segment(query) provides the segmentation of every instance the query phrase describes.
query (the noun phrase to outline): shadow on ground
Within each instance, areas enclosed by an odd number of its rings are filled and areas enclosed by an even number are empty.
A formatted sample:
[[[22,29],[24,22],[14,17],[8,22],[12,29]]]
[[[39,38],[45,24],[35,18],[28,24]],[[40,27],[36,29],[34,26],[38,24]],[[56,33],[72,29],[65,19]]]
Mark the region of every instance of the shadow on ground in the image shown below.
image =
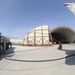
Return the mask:
[[[67,56],[65,60],[65,64],[70,65],[75,65],[75,50],[62,49],[63,52],[64,50]]]
[[[14,54],[13,55],[15,47],[11,47],[7,50],[6,51],[6,55],[8,57],[12,57]],[[2,54],[4,53],[0,54],[0,61],[6,56],[4,55]]]
[[[14,55],[14,51],[15,47],[12,47],[8,49],[7,52],[6,56],[9,57],[15,56]]]
[[[2,60],[4,56],[2,55],[0,55],[0,62]]]

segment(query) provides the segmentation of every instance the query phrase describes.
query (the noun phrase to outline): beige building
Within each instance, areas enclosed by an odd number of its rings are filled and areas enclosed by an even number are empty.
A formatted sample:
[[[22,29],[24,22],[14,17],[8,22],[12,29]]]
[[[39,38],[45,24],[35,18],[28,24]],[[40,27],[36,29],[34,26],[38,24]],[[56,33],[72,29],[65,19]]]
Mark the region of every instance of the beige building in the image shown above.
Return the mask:
[[[52,38],[50,32],[49,26],[47,25],[42,25],[44,26],[40,26],[35,28],[28,32],[24,39],[23,44],[26,45],[30,46],[31,44],[31,46],[42,45],[40,46],[50,45],[51,41],[52,43]]]
[[[57,44],[59,40],[60,41],[63,43],[75,43],[75,30],[74,30],[71,28],[67,26],[63,25],[64,26],[59,26],[52,29],[48,27],[50,26],[46,25],[42,25],[44,26],[40,26],[33,29],[28,32],[25,37],[23,41],[23,45],[28,46],[38,46],[38,45],[42,46],[51,45],[51,44],[56,42]]]

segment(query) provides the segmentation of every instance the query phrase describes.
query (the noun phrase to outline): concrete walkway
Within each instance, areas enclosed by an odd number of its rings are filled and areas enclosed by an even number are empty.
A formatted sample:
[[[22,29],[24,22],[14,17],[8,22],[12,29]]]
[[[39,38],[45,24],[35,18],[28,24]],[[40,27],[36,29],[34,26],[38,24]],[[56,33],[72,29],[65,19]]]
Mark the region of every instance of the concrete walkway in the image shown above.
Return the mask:
[[[8,50],[6,57],[7,58],[1,57],[0,58],[0,75],[75,75],[75,56],[67,57],[69,58],[63,58],[70,55],[75,54],[75,45],[65,44],[63,46],[63,50],[57,50],[58,45],[50,46],[52,47],[47,46],[41,47],[42,46],[37,47],[25,46],[14,46]]]

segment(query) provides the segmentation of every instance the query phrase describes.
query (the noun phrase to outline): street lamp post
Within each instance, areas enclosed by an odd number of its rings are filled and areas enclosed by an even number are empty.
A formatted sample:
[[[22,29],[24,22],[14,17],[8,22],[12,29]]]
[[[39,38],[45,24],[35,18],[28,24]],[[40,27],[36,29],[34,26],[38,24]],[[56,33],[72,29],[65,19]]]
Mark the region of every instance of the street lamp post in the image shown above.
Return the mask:
[[[0,34],[0,51],[1,49],[1,32]]]

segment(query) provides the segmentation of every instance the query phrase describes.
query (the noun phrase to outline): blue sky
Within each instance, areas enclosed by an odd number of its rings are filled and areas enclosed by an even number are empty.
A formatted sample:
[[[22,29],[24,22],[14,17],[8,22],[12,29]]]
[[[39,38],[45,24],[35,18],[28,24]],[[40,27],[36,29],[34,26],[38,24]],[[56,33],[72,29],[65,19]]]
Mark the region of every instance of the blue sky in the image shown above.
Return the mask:
[[[65,7],[64,4],[64,3],[73,2],[75,3],[75,0],[0,0],[0,30],[2,34],[3,35],[12,37],[19,38],[23,39],[28,31],[38,26],[48,24],[51,29],[58,26],[63,25],[69,26],[70,27],[74,29],[75,29],[75,17],[72,13],[72,12],[68,10],[69,9]]]

